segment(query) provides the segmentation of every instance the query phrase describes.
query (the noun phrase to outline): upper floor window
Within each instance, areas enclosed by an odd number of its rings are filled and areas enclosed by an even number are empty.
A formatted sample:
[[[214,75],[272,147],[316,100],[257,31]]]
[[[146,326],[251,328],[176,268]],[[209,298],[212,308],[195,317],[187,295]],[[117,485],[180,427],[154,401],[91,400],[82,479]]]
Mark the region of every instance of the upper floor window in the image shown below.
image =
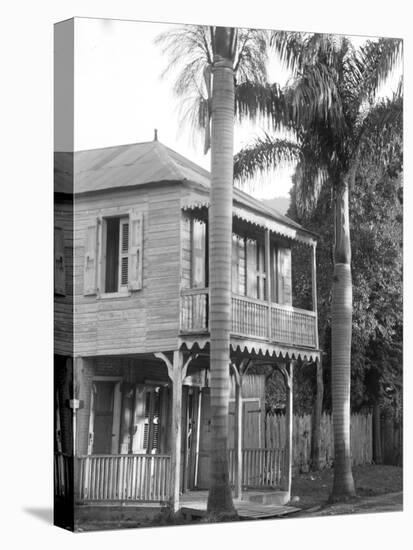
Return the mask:
[[[268,266],[264,242],[264,235],[249,236],[232,233],[231,274],[232,293],[264,301],[268,301],[267,277],[270,272],[270,287],[269,291],[272,302],[283,304],[291,304],[291,250],[281,245],[277,242],[271,241]],[[208,245],[207,224],[203,221],[184,215],[182,221],[182,261],[181,270],[183,288],[204,288],[208,286],[207,272],[208,268]]]
[[[105,293],[119,292],[127,289],[128,285],[129,239],[129,217],[116,217],[104,219],[103,236],[104,247],[103,254],[104,276],[103,287]]]
[[[206,284],[206,222],[195,219],[191,219],[191,288],[205,288]]]
[[[143,219],[142,214],[132,212],[128,215],[106,217],[98,219],[96,224],[87,228],[85,247],[84,280],[84,295],[92,295],[100,292],[104,294],[122,293],[142,288],[142,259],[143,237]]]
[[[267,268],[265,260],[265,251],[263,243],[261,243],[254,239],[246,239],[246,254],[247,260],[246,264],[247,276],[247,291],[246,293],[249,297],[261,300],[267,300],[266,279]]]

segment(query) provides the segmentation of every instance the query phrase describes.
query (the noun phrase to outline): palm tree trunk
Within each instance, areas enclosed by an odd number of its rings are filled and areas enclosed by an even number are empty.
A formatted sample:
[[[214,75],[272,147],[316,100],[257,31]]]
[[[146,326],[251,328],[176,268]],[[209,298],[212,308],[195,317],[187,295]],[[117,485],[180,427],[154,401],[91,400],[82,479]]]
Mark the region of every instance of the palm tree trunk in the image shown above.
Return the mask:
[[[332,497],[333,501],[356,495],[351,465],[350,434],[350,397],[351,363],[352,307],[351,251],[350,240],[349,213],[349,181],[355,174],[351,172],[337,190],[335,217],[335,241],[332,310],[332,394],[333,416],[334,442],[335,455],[334,462],[334,479]]]
[[[209,270],[210,300],[211,405],[212,425],[211,451],[210,488],[207,507],[209,513],[221,517],[236,517],[229,481],[227,447],[228,449],[228,415],[230,382],[229,377],[231,313],[231,256],[232,222],[233,153],[234,101],[234,78],[232,61],[230,55],[233,29],[216,28],[216,54],[213,70],[212,112],[211,121],[211,202],[209,217],[209,240],[210,266]]]

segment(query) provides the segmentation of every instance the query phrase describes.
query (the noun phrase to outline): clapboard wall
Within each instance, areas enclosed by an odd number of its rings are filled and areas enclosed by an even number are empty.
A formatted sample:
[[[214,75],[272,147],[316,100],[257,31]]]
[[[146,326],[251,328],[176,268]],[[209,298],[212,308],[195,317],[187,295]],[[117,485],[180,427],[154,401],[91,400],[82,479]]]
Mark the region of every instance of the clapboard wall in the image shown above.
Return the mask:
[[[156,184],[139,188],[77,195],[74,201],[74,212],[71,219],[63,202],[55,198],[55,226],[63,228],[66,254],[66,296],[55,296],[55,351],[60,354],[88,356],[113,355],[164,351],[176,349],[179,327],[180,239],[180,183]],[[127,215],[131,212],[141,215],[143,220],[142,287],[126,296],[107,298],[99,291],[85,295],[84,284],[84,271],[88,234],[88,228],[98,224],[98,218]],[[71,308],[71,295],[73,291],[73,304]]]

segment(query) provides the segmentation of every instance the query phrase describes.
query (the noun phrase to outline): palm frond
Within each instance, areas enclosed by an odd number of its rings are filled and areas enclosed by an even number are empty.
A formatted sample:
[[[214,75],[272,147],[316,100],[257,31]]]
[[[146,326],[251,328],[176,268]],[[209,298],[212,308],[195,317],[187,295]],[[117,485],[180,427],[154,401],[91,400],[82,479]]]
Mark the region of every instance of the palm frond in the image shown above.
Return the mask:
[[[299,160],[301,152],[298,144],[286,139],[273,138],[266,133],[264,138],[257,138],[254,142],[237,153],[234,158],[234,178],[240,181],[256,176],[258,173],[262,173],[283,163],[293,163]]]
[[[304,61],[306,50],[305,45],[306,35],[305,33],[285,31],[275,31],[271,33],[270,43],[275,51],[284,67],[294,73],[296,71],[301,69]]]
[[[403,98],[396,94],[390,99],[384,99],[371,108],[359,127],[358,145],[357,154],[364,159],[368,158],[373,162],[379,163],[385,168],[398,166],[400,171],[403,163]]]
[[[356,53],[353,64],[355,71],[355,77],[358,76],[357,87],[359,103],[368,100],[372,101],[379,88],[386,80],[394,68],[401,62],[403,53],[403,42],[399,39],[381,38],[375,42],[370,40]]]

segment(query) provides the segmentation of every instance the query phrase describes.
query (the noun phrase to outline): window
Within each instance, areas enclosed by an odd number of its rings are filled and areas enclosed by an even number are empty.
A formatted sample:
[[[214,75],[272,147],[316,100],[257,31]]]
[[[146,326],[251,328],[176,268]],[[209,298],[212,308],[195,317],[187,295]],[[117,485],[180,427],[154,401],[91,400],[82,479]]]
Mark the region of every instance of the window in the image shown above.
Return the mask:
[[[146,390],[145,409],[144,431],[143,438],[143,446],[146,453],[153,454],[158,451],[159,443],[159,426],[160,404],[159,388],[155,388],[151,391]]]
[[[128,289],[129,271],[129,217],[117,218],[108,218],[104,220],[104,282],[103,287],[105,293],[111,293],[124,291]]]
[[[266,279],[265,250],[265,246],[254,239],[247,239],[246,247],[247,263],[247,296],[256,299],[263,300],[267,300]]]
[[[84,295],[109,294],[115,294],[142,289],[143,215],[132,210],[128,215],[106,217],[97,219],[96,224],[87,227],[85,238],[84,259]]]
[[[245,283],[246,279],[245,262],[245,239],[233,233],[232,238],[232,291],[234,294],[245,295]]]
[[[200,220],[192,219],[191,228],[191,288],[206,288],[206,223]]]

